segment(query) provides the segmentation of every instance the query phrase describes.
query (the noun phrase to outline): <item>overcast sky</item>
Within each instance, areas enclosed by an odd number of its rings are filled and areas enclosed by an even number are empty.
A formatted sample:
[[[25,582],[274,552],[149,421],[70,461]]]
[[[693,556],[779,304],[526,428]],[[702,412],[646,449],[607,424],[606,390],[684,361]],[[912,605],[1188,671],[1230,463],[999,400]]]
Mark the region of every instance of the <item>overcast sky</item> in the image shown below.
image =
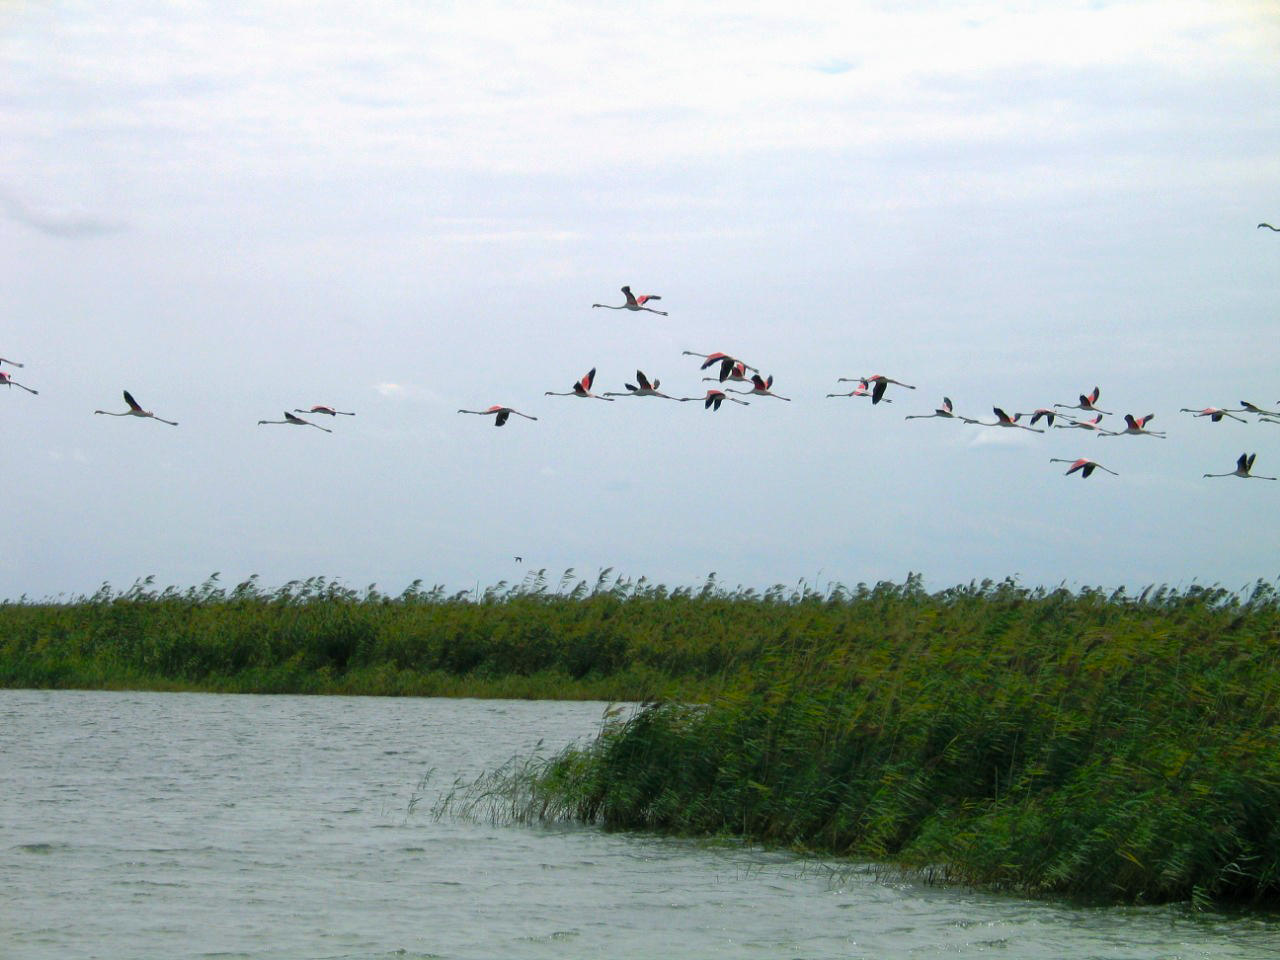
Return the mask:
[[[1243,583],[1280,576],[1280,482],[1201,478],[1257,451],[1256,473],[1280,477],[1280,424],[1193,419],[1179,407],[1280,405],[1280,236],[1255,225],[1280,222],[1280,17],[1273,3],[531,3],[161,3],[0,5],[0,355],[27,365],[1,368],[41,393],[0,389],[4,457],[0,597],[68,595],[153,574],[162,585],[260,576],[269,586],[317,574],[397,592],[415,578],[459,588],[571,567],[592,579],[602,567],[679,586],[714,572],[726,586],[897,580],[919,570],[931,588],[1010,574],[1029,584]],[[731,352],[762,369],[792,402],[753,397],[749,406],[546,397],[596,367],[596,390],[620,390],[639,368],[680,397],[703,393],[697,361],[682,350]],[[1070,402],[1096,385],[1111,416],[1153,413],[1168,439],[986,429],[938,419],[905,421],[950,397],[968,417]],[[890,389],[891,404],[824,398],[844,378],[879,372],[919,387]],[[358,412],[320,430],[255,424],[316,402]],[[669,317],[590,308],[622,301],[621,286],[659,295]],[[1121,475],[1066,476],[1050,457],[1091,456]],[[121,389],[180,427],[92,413],[124,410]],[[539,417],[505,425],[455,412],[500,403]]]

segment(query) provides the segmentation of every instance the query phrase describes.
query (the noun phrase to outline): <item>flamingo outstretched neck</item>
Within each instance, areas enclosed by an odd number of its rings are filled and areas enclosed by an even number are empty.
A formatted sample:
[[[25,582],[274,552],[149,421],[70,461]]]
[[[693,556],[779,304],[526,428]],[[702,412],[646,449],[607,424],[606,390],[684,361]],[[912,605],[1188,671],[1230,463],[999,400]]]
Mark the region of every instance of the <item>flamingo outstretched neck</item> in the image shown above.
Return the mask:
[[[123,398],[130,409],[119,413],[95,409],[94,413],[112,416],[130,416],[153,419],[166,424],[177,426],[177,422],[158,417],[152,412],[143,409],[132,396],[128,390],[123,390]]]
[[[637,296],[633,294],[629,286],[624,286],[620,289],[626,299],[623,305],[612,305],[596,303],[592,304],[592,308],[602,308],[620,310],[645,311],[664,316],[669,315],[665,311],[654,309],[645,305],[648,302],[662,299],[659,295],[643,295]]]
[[[258,425],[269,424],[278,424],[302,426],[310,426],[323,431],[332,433],[332,430],[298,417],[288,411],[284,411],[283,415],[285,419],[280,421],[262,420],[258,420]]]

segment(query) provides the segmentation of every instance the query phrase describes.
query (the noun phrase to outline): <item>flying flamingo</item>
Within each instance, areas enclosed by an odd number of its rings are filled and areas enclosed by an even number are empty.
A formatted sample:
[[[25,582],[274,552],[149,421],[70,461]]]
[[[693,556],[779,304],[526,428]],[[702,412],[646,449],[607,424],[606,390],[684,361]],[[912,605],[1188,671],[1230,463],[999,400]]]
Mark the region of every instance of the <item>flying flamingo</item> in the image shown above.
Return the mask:
[[[742,361],[736,361],[726,367],[726,362],[722,362],[720,375],[716,377],[707,377],[701,378],[705,381],[714,381],[723,382],[727,381],[740,382],[748,382],[750,378],[746,375],[747,367]]]
[[[1126,414],[1124,418],[1127,425],[1124,431],[1100,432],[1099,436],[1140,435],[1147,435],[1165,439],[1166,433],[1146,430],[1145,425],[1154,419],[1154,414],[1149,414],[1141,418],[1136,418],[1131,414]]]
[[[872,398],[872,393],[865,381],[858,381],[858,385],[849,393],[830,393],[826,395],[828,398],[835,397],[861,397]],[[884,402],[888,403],[893,401],[885,397]]]
[[[705,370],[718,363],[720,364],[719,381],[723,382],[727,379],[746,380],[745,376],[740,372],[735,376],[735,369],[739,366],[746,370],[759,373],[759,369],[723,352],[714,352],[710,354],[703,354],[692,351],[684,350],[681,355],[690,355],[705,358],[699,369]]]
[[[268,424],[277,424],[296,425],[311,426],[326,432],[333,433],[329,428],[325,428],[316,424],[296,416],[288,411],[284,411],[283,415],[286,419],[279,421],[259,420],[257,425]]]
[[[916,387],[887,377],[880,374],[874,374],[866,377],[852,378],[839,378],[837,382],[858,382],[866,386],[874,385],[872,389],[872,403],[877,404],[882,399],[889,384],[895,384],[908,389],[916,389]]]
[[[596,303],[592,305],[593,308],[622,309],[637,311],[643,310],[664,316],[669,315],[664,311],[658,310],[644,306],[648,301],[662,299],[657,295],[642,295],[638,297],[633,294],[629,286],[623,286],[621,290],[627,299],[623,305],[616,306]]]
[[[1070,420],[1063,424],[1056,424],[1056,428],[1063,429],[1077,428],[1095,431],[1101,434],[1110,434],[1113,432],[1099,426],[1103,413],[1098,413],[1093,419],[1086,421],[1082,421]]]
[[[120,413],[98,410],[93,413],[114,416],[131,416],[143,418],[151,418],[163,423],[177,426],[177,422],[166,420],[157,416],[153,412],[145,410],[140,406],[127,390],[122,392],[124,399],[130,409]]]
[[[752,389],[747,391],[733,390],[726,391],[745,395],[768,396],[787,401],[791,399],[772,393],[770,389],[773,382],[773,376],[771,375],[766,379],[761,377],[758,373],[751,376]]]
[[[1030,416],[1029,422],[1033,427],[1041,418],[1045,419],[1046,425],[1050,427],[1054,426],[1055,419],[1058,415],[1053,409],[1041,408],[1037,408]],[[1018,419],[1024,414],[1018,413],[1013,417],[1014,421]]]
[[[38,394],[37,390],[28,387],[12,379],[8,373],[0,371],[0,385],[9,386],[18,386],[22,389],[33,394]]]
[[[740,400],[733,397],[729,397],[722,391],[715,389],[708,389],[707,393],[704,399],[704,409],[711,409],[718,411],[722,403],[727,400],[731,402],[743,405],[750,405],[747,401]],[[688,399],[696,400],[699,398],[689,398]]]
[[[504,426],[512,413],[531,420],[538,420],[536,416],[524,414],[512,408],[500,405],[494,405],[484,410],[476,411],[460,409],[456,412],[480,415],[495,415],[494,426],[499,427]]]
[[[1208,417],[1215,423],[1219,422],[1225,417],[1247,424],[1247,421],[1235,415],[1235,411],[1219,408],[1210,407],[1197,410],[1186,408],[1181,408],[1179,412],[1191,412],[1196,417]]]
[[[333,416],[340,415],[344,415],[355,416],[354,412],[339,411],[332,407],[324,405],[313,405],[310,409],[294,408],[294,412],[299,413],[306,413],[321,414]]]
[[[968,422],[966,418],[958,417],[954,414],[952,402],[949,397],[943,396],[943,406],[936,409],[934,413],[929,415],[908,415],[903,419],[953,418]]]
[[[1236,469],[1228,473],[1218,474],[1205,473],[1203,477],[1216,477],[1235,476],[1247,479],[1261,479],[1274,481],[1280,478],[1255,475],[1250,473],[1257,454],[1250,454],[1242,453],[1238,459]]]
[[[1116,472],[1108,469],[1095,461],[1084,458],[1077,459],[1073,461],[1059,458],[1051,458],[1049,462],[1066,463],[1070,463],[1071,465],[1064,475],[1069,475],[1075,472],[1080,471],[1082,478],[1088,478],[1095,469],[1100,469],[1113,475],[1119,476]]]
[[[602,395],[608,397],[631,396],[638,397],[651,396],[681,401],[699,398],[675,398],[659,391],[660,381],[656,378],[650,381],[642,371],[636,370],[636,377],[638,385],[625,383],[627,393],[615,393],[607,392]]]
[[[1016,421],[1023,415],[1019,413],[1011,417],[999,407],[993,407],[993,411],[997,418],[996,422],[988,423],[976,420],[965,420],[965,422],[983,426],[1013,428],[1017,428],[1040,433],[1045,433],[1043,429],[1020,424]]]
[[[1276,232],[1280,232],[1280,228],[1275,227],[1268,223],[1262,222],[1257,225],[1258,228],[1266,228]]]
[[[613,402],[612,397],[596,395],[590,392],[596,373],[594,366],[590,371],[572,386],[571,391],[564,393],[558,393],[546,390],[545,395],[556,396],[573,396],[581,398],[594,398]]]
[[[12,366],[22,368],[24,364],[1,357],[0,358],[0,363],[7,363]]]
[[[1084,411],[1110,415],[1110,412],[1100,410],[1102,409],[1095,407],[1100,394],[1099,387],[1095,386],[1089,395],[1081,394],[1077,405],[1055,404],[1055,408],[1066,409],[1078,409]]]
[[[1256,405],[1248,401],[1241,400],[1242,408],[1246,411],[1262,416],[1275,416],[1280,417],[1280,411],[1271,411],[1263,409]]]

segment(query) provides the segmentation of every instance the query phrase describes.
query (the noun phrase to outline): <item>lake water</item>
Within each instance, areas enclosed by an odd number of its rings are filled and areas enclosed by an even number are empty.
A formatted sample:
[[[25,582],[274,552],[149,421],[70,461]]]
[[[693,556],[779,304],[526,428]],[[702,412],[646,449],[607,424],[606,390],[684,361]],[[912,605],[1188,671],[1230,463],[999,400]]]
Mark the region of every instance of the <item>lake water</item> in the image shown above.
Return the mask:
[[[596,733],[605,705],[597,703],[80,692],[0,691],[0,958],[17,958],[629,958],[891,958],[1004,956],[1014,958],[1267,958],[1280,957],[1280,920],[1254,917],[1194,916],[1177,907],[1088,909],[881,879],[847,865],[803,861],[784,854],[574,828],[531,828],[433,818],[431,800],[452,784],[542,745],[544,753]]]

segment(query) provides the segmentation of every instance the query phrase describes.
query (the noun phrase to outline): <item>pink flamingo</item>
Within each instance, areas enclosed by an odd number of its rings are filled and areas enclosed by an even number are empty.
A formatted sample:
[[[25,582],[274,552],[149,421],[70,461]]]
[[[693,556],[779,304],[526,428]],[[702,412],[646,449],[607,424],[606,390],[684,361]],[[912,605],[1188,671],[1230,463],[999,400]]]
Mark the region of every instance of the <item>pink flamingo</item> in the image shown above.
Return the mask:
[[[339,411],[332,407],[324,405],[313,405],[310,409],[294,408],[294,412],[299,413],[308,413],[329,415],[331,416],[342,415],[355,416],[354,412]]]
[[[555,396],[573,396],[581,398],[593,398],[613,402],[612,397],[597,395],[590,392],[596,373],[594,366],[589,372],[573,385],[570,392],[560,393],[546,391],[544,395]]]
[[[704,401],[704,409],[711,409],[718,411],[722,403],[727,400],[731,402],[743,405],[749,405],[748,401],[744,401],[733,397],[729,397],[722,391],[715,389],[708,389]],[[696,400],[699,398],[686,398]]]
[[[745,380],[744,370],[759,372],[757,368],[723,352],[714,352],[710,354],[703,354],[686,350],[681,354],[705,358],[699,369],[705,370],[718,363],[720,367],[718,381],[723,382],[728,379]],[[735,372],[739,366],[742,370]]]
[[[1107,411],[1103,411],[1095,406],[1100,395],[1099,387],[1095,386],[1089,395],[1081,394],[1077,405],[1055,404],[1055,408],[1066,409],[1078,409],[1083,411],[1104,414],[1111,414]]]
[[[675,398],[659,391],[660,381],[655,377],[651,382],[642,371],[636,370],[636,377],[638,385],[625,383],[627,393],[607,392],[602,395],[608,397],[631,396],[638,397],[651,396],[679,401],[685,401],[699,398]]]
[[[1093,419],[1085,421],[1070,420],[1063,424],[1055,424],[1056,428],[1063,429],[1077,428],[1094,431],[1103,434],[1109,434],[1113,432],[1100,427],[1100,422],[1103,416],[1103,413],[1098,413]]]
[[[722,371],[720,375],[716,377],[707,377],[701,378],[705,381],[713,381],[724,382],[728,381],[737,382],[748,382],[749,378],[746,373],[747,369],[746,365],[740,361],[732,363],[726,375],[724,365],[722,362]]]
[[[861,397],[872,398],[872,393],[868,385],[865,381],[857,381],[858,385],[849,393],[830,393],[826,395],[828,398],[835,397],[843,398],[846,397],[852,397],[856,398]],[[885,398],[883,402],[892,403],[891,399]]]
[[[1247,424],[1247,421],[1235,415],[1235,411],[1219,408],[1210,407],[1197,410],[1186,408],[1181,408],[1179,412],[1191,412],[1196,417],[1209,417],[1211,421],[1216,423],[1221,421],[1225,417]]]
[[[326,432],[332,433],[332,430],[323,427],[299,417],[285,410],[283,414],[285,419],[280,421],[259,420],[257,425],[270,424],[279,424],[294,425],[311,426]]]
[[[1048,427],[1054,426],[1055,419],[1058,415],[1053,409],[1043,408],[1037,408],[1030,416],[1029,422],[1033,427],[1039,420],[1044,419]],[[1024,414],[1019,413],[1014,416],[1015,421],[1020,418]]]
[[[997,418],[996,422],[988,423],[976,420],[966,420],[965,422],[977,425],[993,427],[1016,428],[1027,430],[1032,432],[1045,433],[1043,429],[1020,424],[1017,422],[1023,414],[1017,414],[1011,417],[999,407],[993,407],[993,411]]]
[[[838,382],[852,382],[856,381],[865,386],[872,386],[872,403],[877,404],[883,398],[888,385],[893,384],[909,389],[916,389],[916,387],[880,374],[876,374],[865,377],[853,378],[838,378]]]
[[[479,415],[491,415],[495,416],[494,426],[499,427],[504,426],[512,413],[530,420],[538,420],[536,416],[524,414],[513,408],[500,405],[495,405],[483,410],[477,411],[460,409],[456,412]]]
[[[26,391],[33,394],[38,394],[38,391],[16,381],[12,379],[8,373],[0,371],[0,385],[9,386],[17,386]]]
[[[1108,469],[1095,461],[1084,458],[1077,459],[1073,461],[1059,458],[1051,458],[1049,462],[1066,463],[1070,463],[1071,465],[1064,475],[1069,475],[1075,472],[1080,471],[1082,478],[1088,478],[1095,469],[1100,469],[1113,475],[1119,476],[1116,472]]]
[[[616,306],[596,303],[592,305],[593,308],[622,309],[637,311],[643,310],[664,316],[668,315],[665,311],[657,310],[644,305],[649,301],[655,301],[662,298],[657,295],[648,295],[634,296],[629,286],[622,286],[621,291],[625,294],[626,302],[622,305]]]
[[[773,376],[771,375],[766,379],[761,377],[758,373],[751,376],[751,381],[753,385],[751,390],[744,391],[736,390],[726,391],[745,395],[768,396],[790,402],[790,398],[784,397],[771,392],[771,386],[773,382]]]
[[[130,409],[126,411],[117,413],[95,409],[94,413],[115,416],[132,416],[142,418],[150,418],[169,425],[178,425],[177,422],[166,420],[157,416],[153,412],[145,410],[138,404],[129,391],[125,390],[123,394],[124,399]]]
[[[1166,433],[1146,430],[1145,425],[1154,419],[1154,414],[1149,414],[1141,418],[1136,418],[1131,414],[1126,414],[1124,418],[1127,425],[1124,431],[1100,432],[1100,436],[1141,435],[1153,436],[1159,438],[1166,438]]]
[[[1235,476],[1247,479],[1261,479],[1274,481],[1280,478],[1254,475],[1250,472],[1256,458],[1256,453],[1252,454],[1242,453],[1238,459],[1236,469],[1228,473],[1218,474],[1204,473],[1204,478],[1217,477]]]

